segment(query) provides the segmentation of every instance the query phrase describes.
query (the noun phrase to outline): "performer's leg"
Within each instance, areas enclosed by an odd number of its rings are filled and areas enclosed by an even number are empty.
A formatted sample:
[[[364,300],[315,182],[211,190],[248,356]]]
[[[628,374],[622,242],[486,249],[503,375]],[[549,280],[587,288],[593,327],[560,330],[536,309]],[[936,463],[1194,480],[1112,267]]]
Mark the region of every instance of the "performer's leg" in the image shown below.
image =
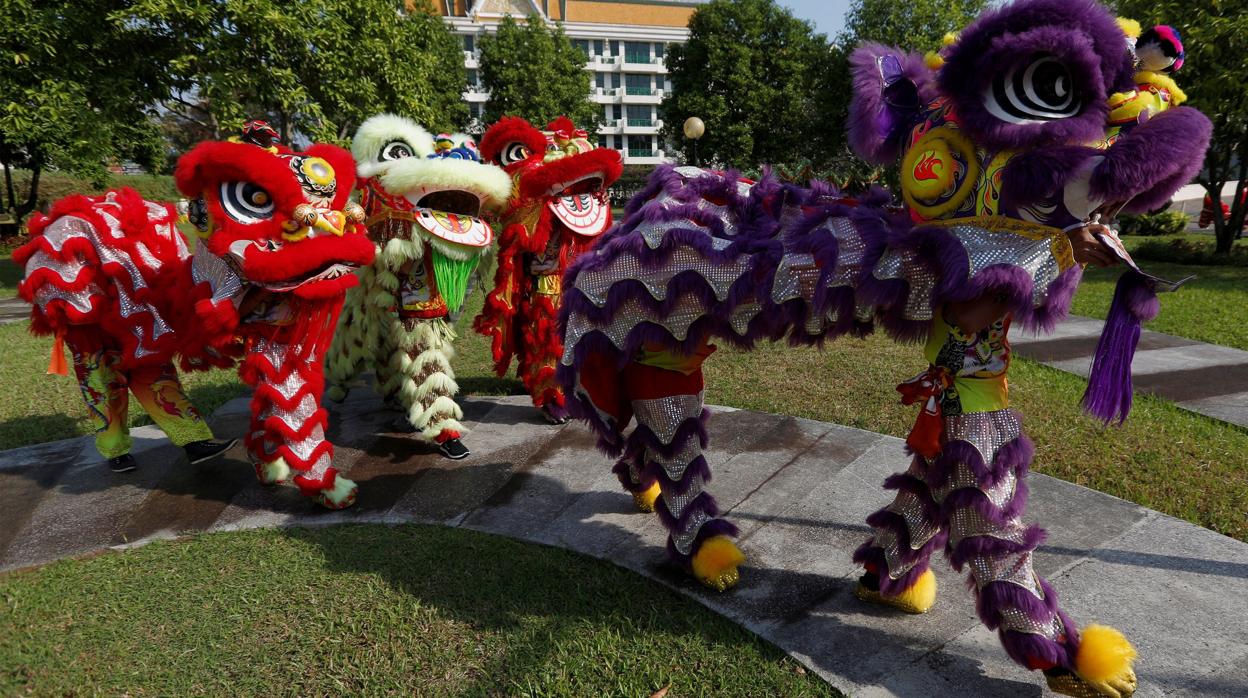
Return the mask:
[[[898,491],[893,502],[868,517],[867,522],[874,530],[873,536],[854,552],[853,560],[864,566],[866,572],[859,581],[855,594],[861,599],[885,604],[912,613],[925,613],[934,603],[936,591],[935,577],[929,568],[930,556],[945,544],[947,534],[943,529],[938,506],[933,501],[925,481],[928,465],[921,456],[915,455],[908,470],[885,479],[884,488]]]
[[[360,280],[359,285],[348,290],[338,326],[334,334],[332,345],[325,362],[327,397],[336,402],[344,399],[355,376],[359,374],[373,354],[376,332],[370,321],[374,320],[371,306],[366,302],[375,284],[375,272],[371,266],[363,268],[358,274]]]
[[[456,334],[445,318],[416,319],[404,319],[405,334],[403,338],[403,381],[399,391],[399,398],[406,409],[410,423],[424,438],[443,445],[452,440],[458,441],[467,431],[460,422],[462,411],[454,399],[458,389],[450,363],[454,355],[453,344]],[[459,457],[468,456],[466,450]]]
[[[120,458],[129,454],[132,443],[128,427],[128,403],[129,397],[125,378],[115,369],[121,354],[110,350],[100,350],[89,352],[81,352],[71,346],[72,362],[84,401],[97,428],[95,442],[99,454],[111,460]]]
[[[699,361],[695,370],[685,373],[634,362],[625,367],[623,379],[637,424],[626,445],[626,452],[641,452],[644,464],[633,489],[635,493],[650,479],[657,480],[661,495],[654,506],[669,533],[668,551],[673,559],[687,568],[707,586],[722,591],[734,585],[738,579],[738,568],[745,558],[729,537],[737,534],[736,526],[718,517],[718,504],[704,486],[710,478],[710,470],[702,451],[706,444],[706,423],[709,415],[704,411],[702,395],[703,381]]]
[[[181,447],[191,443],[212,440],[212,431],[185,393],[175,368],[170,362],[162,365],[134,369],[129,374],[129,387],[140,404],[174,444]]]
[[[557,318],[560,299],[560,277],[556,275],[537,276],[532,295],[520,302],[518,314],[522,340],[519,347],[518,373],[534,404],[550,422],[558,424],[566,422],[569,416],[566,408],[565,397],[555,378],[557,362],[562,353],[562,341],[559,335]]]
[[[1042,529],[1021,522],[1027,499],[1026,477],[1035,447],[1022,432],[1018,416],[1009,409],[994,412],[966,414],[945,419],[947,444],[929,472],[928,483],[949,527],[948,554],[956,570],[970,566],[980,618],[988,628],[997,630],[1005,649],[1013,659],[1027,668],[1045,670],[1053,690],[1074,695],[1131,695],[1137,684],[1131,664],[1135,651],[1120,633],[1110,628],[1092,626],[1082,639],[1073,622],[1061,611],[1055,591],[1033,571],[1032,554],[1045,535]]]

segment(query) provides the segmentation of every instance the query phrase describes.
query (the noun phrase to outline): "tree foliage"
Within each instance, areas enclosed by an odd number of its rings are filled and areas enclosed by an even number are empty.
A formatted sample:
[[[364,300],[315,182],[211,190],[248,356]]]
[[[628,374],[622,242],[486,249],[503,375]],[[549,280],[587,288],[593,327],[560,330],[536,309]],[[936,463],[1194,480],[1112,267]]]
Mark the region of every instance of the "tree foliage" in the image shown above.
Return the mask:
[[[165,48],[146,32],[124,23],[104,19],[129,4],[123,0],[83,0],[69,3],[34,0],[5,0],[4,22],[0,22],[0,128],[0,159],[3,163],[4,179],[0,200],[4,215],[3,234],[15,234],[18,222],[36,207],[40,175],[48,168],[66,169],[99,182],[106,178],[105,162],[115,159],[133,159],[154,168],[162,162],[159,135],[149,117],[149,108],[168,86]],[[13,178],[13,167],[31,171],[23,188]]]
[[[1204,0],[1195,3],[1182,0],[1121,0],[1117,7],[1121,14],[1138,20],[1145,26],[1161,23],[1173,25],[1180,31],[1186,54],[1184,66],[1173,76],[1190,99],[1188,104],[1203,111],[1214,124],[1213,138],[1202,171],[1197,180],[1214,202],[1218,201],[1226,182],[1236,182],[1228,217],[1222,217],[1220,206],[1214,206],[1214,228],[1217,241],[1216,252],[1220,255],[1229,254],[1236,238],[1243,227],[1248,208],[1243,202],[1243,193],[1248,175],[1248,90],[1244,87],[1248,74],[1248,16],[1242,0]]]
[[[706,134],[698,141],[699,159],[748,169],[763,163],[791,163],[804,158],[820,168],[833,160],[844,141],[844,109],[833,94],[844,98],[848,84],[844,57],[806,22],[799,20],[773,0],[715,0],[698,8],[689,21],[690,37],[686,44],[669,46],[666,61],[673,89],[661,105],[664,138],[688,158],[693,146],[682,134],[683,121],[694,115],[706,122]]]
[[[987,0],[907,0],[901,3],[894,0],[853,0],[847,13],[845,30],[838,40],[841,45],[852,47],[863,41],[873,41],[911,51],[925,52],[939,48],[943,37],[948,32],[960,30],[978,15],[988,4]]]
[[[508,14],[499,23],[496,34],[485,36],[479,41],[481,82],[490,95],[484,111],[484,119],[488,124],[504,116],[520,116],[540,127],[561,115],[569,116],[577,126],[593,133],[599,121],[599,108],[588,99],[591,87],[591,75],[585,70],[586,54],[572,44],[558,24],[551,29],[537,14],[531,14],[521,24]]]
[[[466,83],[459,43],[442,20],[428,11],[403,12],[404,4],[398,0],[135,0],[128,9],[114,15],[157,36],[175,51],[170,66],[176,86],[163,105],[170,111],[216,137],[232,135],[246,118],[270,117],[288,141],[297,134],[319,141],[344,142],[363,119],[382,110],[403,114],[435,130],[462,126],[469,116],[460,96]]]

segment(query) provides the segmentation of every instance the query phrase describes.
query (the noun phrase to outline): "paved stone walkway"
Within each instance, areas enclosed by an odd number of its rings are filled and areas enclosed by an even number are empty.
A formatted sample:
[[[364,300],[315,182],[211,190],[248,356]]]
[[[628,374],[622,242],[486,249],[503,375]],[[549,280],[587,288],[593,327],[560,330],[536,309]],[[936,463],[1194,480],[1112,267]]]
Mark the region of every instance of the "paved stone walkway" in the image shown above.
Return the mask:
[[[1240,426],[1248,427],[1248,351],[1210,344],[1144,329],[1132,365],[1134,386],[1137,391],[1151,393],[1174,401],[1179,407]],[[1025,336],[1020,332],[1011,337],[1011,345],[1019,355],[1086,378],[1103,324],[1102,320],[1083,317],[1072,317],[1058,325],[1052,334],[1036,337]]]
[[[109,473],[85,437],[0,453],[0,569],[12,569],[82,553],[195,531],[350,522],[423,522],[474,529],[571,549],[619,564],[677,590],[777,644],[835,686],[857,696],[1038,696],[1042,680],[1007,661],[994,635],[980,626],[962,581],[939,561],[940,601],[926,616],[907,616],[862,604],[851,596],[857,572],[849,554],[867,533],[863,518],[887,500],[879,483],[903,462],[900,440],[832,424],[754,412],[718,409],[710,427],[714,493],[742,530],[741,544],[749,557],[739,588],[721,595],[708,592],[664,564],[663,531],[655,517],[635,513],[583,425],[552,427],[540,422],[525,398],[469,399],[464,402],[473,456],[453,463],[401,436],[376,433],[392,414],[380,412],[377,397],[360,392],[334,411],[332,437],[338,444],[338,462],[361,486],[358,506],[343,512],[320,512],[291,489],[258,486],[240,448],[219,462],[190,468],[152,426],[135,430],[139,471],[124,476]],[[1108,623],[1123,629],[1140,647],[1141,696],[1248,696],[1248,545],[1109,496],[1040,475],[1032,475],[1031,518],[1048,525],[1050,537],[1035,559],[1040,572],[1052,580],[1075,619]],[[237,399],[215,415],[218,434],[242,434],[247,403]]]
[[[0,325],[26,321],[30,319],[30,305],[16,296],[11,298],[0,298]]]

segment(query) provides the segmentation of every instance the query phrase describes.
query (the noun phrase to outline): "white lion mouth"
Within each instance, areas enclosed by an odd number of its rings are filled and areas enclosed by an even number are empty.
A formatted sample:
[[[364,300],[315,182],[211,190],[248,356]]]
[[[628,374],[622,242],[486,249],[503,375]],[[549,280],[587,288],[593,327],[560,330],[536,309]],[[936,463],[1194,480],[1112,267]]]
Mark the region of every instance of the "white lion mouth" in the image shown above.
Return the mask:
[[[609,214],[609,210],[599,193],[581,193],[561,196],[548,202],[548,206],[553,214],[574,233],[589,237],[597,236],[606,230]]]

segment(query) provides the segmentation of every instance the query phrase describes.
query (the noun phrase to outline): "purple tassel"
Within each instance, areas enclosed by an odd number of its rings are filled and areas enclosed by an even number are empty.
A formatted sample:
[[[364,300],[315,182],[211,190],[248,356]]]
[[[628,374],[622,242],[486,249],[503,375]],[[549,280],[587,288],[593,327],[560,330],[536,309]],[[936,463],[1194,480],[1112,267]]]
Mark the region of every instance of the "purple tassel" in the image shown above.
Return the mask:
[[[1148,279],[1134,270],[1125,272],[1119,279],[1106,322],[1095,352],[1087,389],[1082,400],[1085,411],[1106,423],[1115,422],[1122,424],[1129,413],[1133,402],[1131,365],[1141,331],[1141,324],[1154,318],[1159,310],[1159,302]]]

